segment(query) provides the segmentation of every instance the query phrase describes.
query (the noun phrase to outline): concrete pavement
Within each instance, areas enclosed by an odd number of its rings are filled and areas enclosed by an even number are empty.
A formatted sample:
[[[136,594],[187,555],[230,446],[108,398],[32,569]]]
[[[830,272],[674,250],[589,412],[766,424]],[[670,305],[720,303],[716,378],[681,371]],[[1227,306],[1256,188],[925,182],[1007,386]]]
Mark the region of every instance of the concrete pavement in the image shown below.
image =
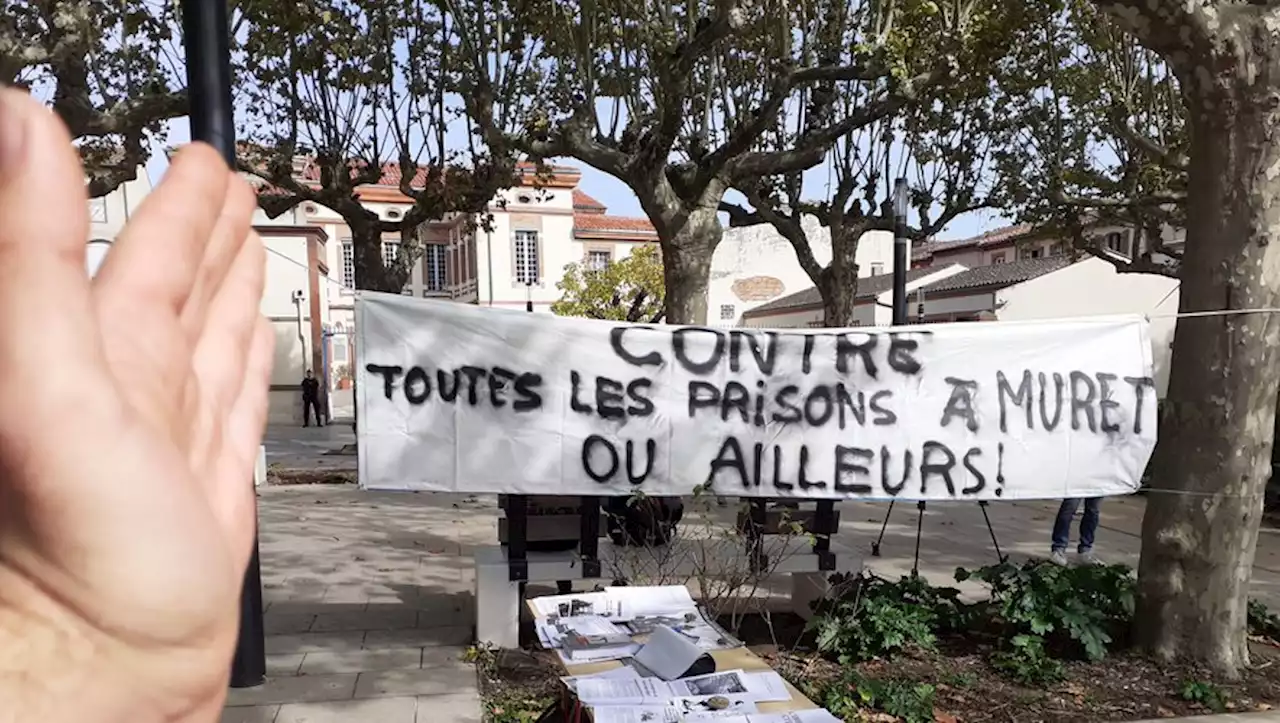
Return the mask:
[[[348,486],[263,487],[259,503],[269,681],[257,688],[230,691],[223,723],[435,723],[440,721],[477,722],[482,718],[474,668],[461,659],[471,637],[472,598],[471,547],[492,536],[495,500],[480,503],[461,496],[365,493]]]

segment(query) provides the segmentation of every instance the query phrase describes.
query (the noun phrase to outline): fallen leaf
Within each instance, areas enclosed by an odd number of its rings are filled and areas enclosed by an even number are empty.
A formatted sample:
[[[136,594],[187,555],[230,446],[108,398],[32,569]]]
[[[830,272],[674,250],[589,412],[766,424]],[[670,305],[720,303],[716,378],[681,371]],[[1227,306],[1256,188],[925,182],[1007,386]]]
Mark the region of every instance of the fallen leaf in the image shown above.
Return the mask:
[[[1162,718],[1173,718],[1177,716],[1173,711],[1163,706],[1158,706],[1156,710],[1157,715]]]
[[[1267,703],[1258,703],[1254,708],[1254,710],[1259,711],[1269,711],[1273,709],[1273,706]]]
[[[937,709],[934,709],[934,715],[935,723],[958,723],[958,718],[955,716]]]

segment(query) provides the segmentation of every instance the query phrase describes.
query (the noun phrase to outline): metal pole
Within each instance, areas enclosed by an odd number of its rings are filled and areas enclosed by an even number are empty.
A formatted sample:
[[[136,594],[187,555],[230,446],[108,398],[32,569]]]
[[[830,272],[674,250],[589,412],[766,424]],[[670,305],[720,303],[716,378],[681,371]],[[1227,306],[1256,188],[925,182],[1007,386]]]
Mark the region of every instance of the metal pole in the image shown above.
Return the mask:
[[[192,140],[207,142],[218,151],[232,168],[235,163],[235,140],[229,56],[228,12],[225,0],[189,0],[182,4],[182,18],[190,108],[189,113]],[[239,635],[232,663],[231,686],[237,688],[261,685],[265,680],[265,650],[262,594],[256,522],[253,552],[245,574],[241,597]]]
[[[907,325],[908,321],[907,314],[907,298],[906,285],[907,267],[909,263],[908,240],[906,231],[907,195],[907,185],[905,179],[900,178],[895,182],[893,205],[894,234],[893,292],[892,297],[893,310],[892,323],[895,326]]]
[[[908,249],[909,245],[906,228],[908,205],[908,186],[905,178],[898,178],[895,182],[891,202],[894,230],[894,249],[892,303],[892,326],[905,326],[908,322],[906,280],[909,257]],[[891,500],[882,524],[878,538],[871,544],[871,555],[877,557],[881,556],[881,546],[888,522],[892,514],[895,500]],[[924,505],[922,501],[919,506],[921,513],[921,519],[918,523],[916,555],[916,563],[913,567],[913,575],[918,566],[918,557],[920,530]]]

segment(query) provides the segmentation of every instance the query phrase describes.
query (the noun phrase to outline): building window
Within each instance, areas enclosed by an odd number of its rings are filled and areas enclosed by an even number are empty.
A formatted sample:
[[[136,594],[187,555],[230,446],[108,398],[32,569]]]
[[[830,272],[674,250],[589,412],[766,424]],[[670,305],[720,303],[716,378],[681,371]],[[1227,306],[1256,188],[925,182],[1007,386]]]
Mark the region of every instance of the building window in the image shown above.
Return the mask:
[[[1002,264],[1006,263],[1006,257],[1004,253],[998,253],[996,254],[992,254],[991,259],[991,264],[995,265]]]
[[[91,222],[96,223],[107,223],[107,214],[106,199],[103,197],[89,199],[89,206]]]
[[[586,264],[587,268],[594,271],[602,271],[612,262],[612,252],[607,250],[589,250],[587,253]]]
[[[400,242],[396,241],[383,241],[381,248],[383,265],[389,269],[394,267],[399,258]]]
[[[884,264],[880,262],[874,262],[870,264],[870,272],[872,276],[881,276],[884,272]]]
[[[1110,232],[1105,237],[1105,245],[1108,250],[1127,257],[1130,253],[1129,244],[1129,236],[1128,232]]]
[[[539,283],[539,245],[538,232],[530,230],[517,230],[514,234],[514,244],[513,265],[516,282],[525,285],[534,285]]]
[[[1056,257],[1066,255],[1066,244],[1063,242],[1055,242],[1050,248],[1050,256]]]
[[[436,292],[445,291],[447,286],[447,247],[442,244],[428,244],[423,247],[423,271],[424,295],[428,292]]]
[[[354,258],[353,240],[342,240],[341,248],[342,284],[348,289],[354,289],[355,285]]]
[[[1043,253],[1043,249],[1039,246],[1034,246],[1030,247],[1025,247],[1021,249],[1020,256],[1021,259],[1038,259],[1042,257]]]
[[[348,362],[347,353],[347,346],[346,339],[341,337],[335,337],[333,340],[333,361],[337,364],[344,364]]]
[[[720,306],[720,316],[721,320],[733,320],[736,316],[736,310],[734,305],[730,304],[725,304]]]

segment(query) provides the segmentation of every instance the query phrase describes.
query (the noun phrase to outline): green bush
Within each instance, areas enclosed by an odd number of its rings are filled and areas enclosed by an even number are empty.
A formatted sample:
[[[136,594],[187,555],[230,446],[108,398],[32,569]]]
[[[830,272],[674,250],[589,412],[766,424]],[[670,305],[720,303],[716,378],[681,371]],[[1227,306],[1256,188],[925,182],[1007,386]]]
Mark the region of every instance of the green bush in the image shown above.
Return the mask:
[[[816,616],[809,626],[817,632],[818,651],[835,657],[842,665],[890,656],[909,646],[931,649],[935,646],[937,630],[960,626],[966,610],[958,601],[958,591],[951,588],[933,588],[922,579],[907,577],[893,583],[868,574],[853,577],[833,576],[833,589],[837,591],[836,597],[820,601],[815,607]]]
[[[990,662],[995,669],[1014,681],[1027,685],[1040,685],[1058,682],[1064,678],[1064,672],[1062,664],[1047,653],[1043,638],[1038,635],[1014,635],[1002,650],[995,652],[991,657]]]
[[[1199,704],[1215,713],[1222,713],[1227,710],[1226,695],[1220,687],[1210,682],[1188,680],[1183,683],[1179,696],[1185,701]]]
[[[1248,629],[1251,634],[1274,640],[1280,641],[1280,617],[1270,612],[1266,605],[1254,598],[1248,601],[1247,614]]]
[[[935,720],[934,707],[935,689],[933,685],[897,680],[882,680],[862,677],[852,672],[848,672],[838,680],[826,686],[823,694],[817,696],[832,714],[843,720],[858,720],[860,711],[866,709],[876,710],[898,718],[907,723],[931,723]]]
[[[1105,657],[1114,632],[1126,629],[1132,618],[1134,603],[1134,579],[1128,567],[1120,565],[1067,567],[1034,560],[1017,566],[1007,562],[970,572],[961,568],[956,571],[957,582],[972,579],[983,581],[991,587],[991,605],[1007,629],[1005,638],[1011,642],[1011,636],[1033,635],[1083,654],[1087,659],[1095,661]]]

